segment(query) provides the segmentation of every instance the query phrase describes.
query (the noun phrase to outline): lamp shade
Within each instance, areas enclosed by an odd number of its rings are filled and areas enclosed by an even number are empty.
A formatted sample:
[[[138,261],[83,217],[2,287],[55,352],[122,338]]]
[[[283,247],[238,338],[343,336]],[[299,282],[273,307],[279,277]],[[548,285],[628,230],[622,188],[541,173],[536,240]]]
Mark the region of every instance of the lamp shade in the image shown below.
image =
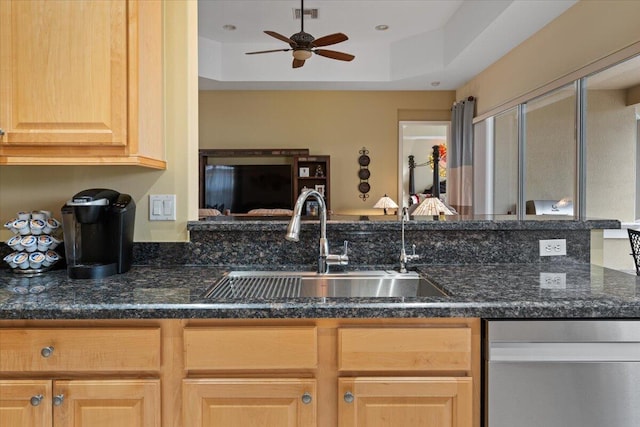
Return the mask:
[[[439,215],[441,212],[447,215],[455,215],[439,198],[435,197],[428,197],[422,202],[418,206],[413,212],[412,215],[417,216],[426,216],[430,215],[435,216]]]
[[[384,213],[386,216],[387,212],[386,209],[397,209],[398,205],[389,197],[385,194],[382,198],[379,199],[373,207],[376,208],[380,209],[384,209]]]

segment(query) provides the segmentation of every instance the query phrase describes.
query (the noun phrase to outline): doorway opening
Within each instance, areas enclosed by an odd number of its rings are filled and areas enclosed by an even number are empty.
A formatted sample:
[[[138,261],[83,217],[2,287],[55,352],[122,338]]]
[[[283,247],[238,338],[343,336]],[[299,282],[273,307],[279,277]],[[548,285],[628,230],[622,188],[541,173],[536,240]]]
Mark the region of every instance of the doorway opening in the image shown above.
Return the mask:
[[[440,198],[446,202],[446,178],[447,174],[446,155],[450,134],[450,122],[432,121],[400,121],[399,126],[399,162],[398,169],[399,173],[398,184],[398,205],[402,207],[409,207],[411,194],[409,185],[410,177],[410,171],[409,156],[413,156],[414,193],[423,194],[433,192],[433,171],[434,167],[433,156],[433,146],[440,146],[439,176],[440,184]]]

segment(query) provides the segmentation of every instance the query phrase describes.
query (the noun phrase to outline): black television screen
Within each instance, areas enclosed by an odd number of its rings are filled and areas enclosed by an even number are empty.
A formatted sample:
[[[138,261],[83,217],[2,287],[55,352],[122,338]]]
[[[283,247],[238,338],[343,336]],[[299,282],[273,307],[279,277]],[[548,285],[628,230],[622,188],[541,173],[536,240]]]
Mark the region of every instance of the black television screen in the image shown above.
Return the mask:
[[[292,165],[205,165],[205,208],[212,208],[224,212],[227,208],[233,213],[246,213],[251,210],[260,208],[271,209],[292,209]]]

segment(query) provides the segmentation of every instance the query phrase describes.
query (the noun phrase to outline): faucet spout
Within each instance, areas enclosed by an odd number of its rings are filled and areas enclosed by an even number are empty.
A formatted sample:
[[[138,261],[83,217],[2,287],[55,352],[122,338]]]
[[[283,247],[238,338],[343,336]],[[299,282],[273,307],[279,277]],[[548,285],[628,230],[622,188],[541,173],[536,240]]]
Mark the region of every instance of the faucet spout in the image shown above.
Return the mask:
[[[335,264],[344,265],[349,264],[346,249],[347,245],[345,241],[345,250],[343,254],[339,255],[329,255],[329,246],[326,234],[327,210],[324,198],[319,192],[313,189],[307,189],[302,192],[295,203],[291,219],[288,225],[285,239],[296,242],[299,241],[299,236],[301,221],[301,215],[304,204],[309,197],[313,197],[317,200],[319,209],[320,235],[319,243],[318,272],[322,274],[329,272],[329,265]]]
[[[410,255],[407,254],[405,248],[405,222],[409,220],[409,216],[408,209],[404,206],[402,210],[401,227],[401,243],[400,266],[399,273],[407,273],[406,266],[408,262],[419,258],[420,256],[415,253],[416,246],[414,243],[412,246],[412,254]]]

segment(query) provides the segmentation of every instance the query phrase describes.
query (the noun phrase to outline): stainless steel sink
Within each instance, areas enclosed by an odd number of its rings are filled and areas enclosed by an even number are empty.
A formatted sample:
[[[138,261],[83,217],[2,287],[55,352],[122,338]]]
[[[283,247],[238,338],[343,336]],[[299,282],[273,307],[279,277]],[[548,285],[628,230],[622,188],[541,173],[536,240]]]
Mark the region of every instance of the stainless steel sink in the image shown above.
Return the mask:
[[[211,287],[205,294],[205,298],[286,298],[309,297],[344,298],[363,297],[415,297],[432,296],[443,297],[448,295],[416,272],[400,273],[392,271],[358,271],[343,273],[320,274],[313,272],[233,271],[226,274]]]

